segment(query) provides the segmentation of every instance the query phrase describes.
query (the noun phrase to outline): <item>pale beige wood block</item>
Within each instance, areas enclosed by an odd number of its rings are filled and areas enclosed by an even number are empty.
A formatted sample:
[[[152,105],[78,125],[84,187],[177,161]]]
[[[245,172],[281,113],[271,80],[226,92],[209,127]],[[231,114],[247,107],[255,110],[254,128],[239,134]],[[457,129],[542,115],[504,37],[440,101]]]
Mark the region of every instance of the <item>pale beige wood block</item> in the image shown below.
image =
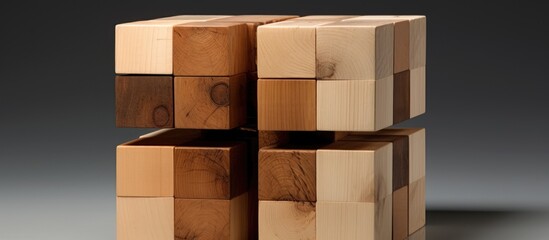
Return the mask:
[[[175,16],[172,16],[155,19],[153,20],[157,21],[182,20],[191,20],[204,21],[208,21],[223,18],[232,17],[229,15],[179,15]]]
[[[414,129],[417,130],[409,135],[409,149],[410,153],[409,162],[410,171],[409,175],[410,179],[410,183],[416,181],[425,177],[426,165],[426,134],[425,129]]]
[[[393,54],[394,22],[389,20],[381,20],[377,21],[369,20],[361,21],[342,21],[329,24],[325,24],[317,27],[316,46],[317,61],[316,76],[319,79],[350,80],[373,80],[385,78],[393,74]]]
[[[174,240],[174,197],[147,198],[125,197],[117,197],[117,216],[116,220],[117,226],[117,240]]]
[[[355,15],[308,15],[310,16],[305,16],[293,19],[291,20],[300,21],[338,21],[355,17],[358,17]]]
[[[259,78],[315,78],[316,74],[316,27],[325,24],[333,22],[329,20],[309,21],[299,21],[289,20],[280,22],[259,26],[257,30],[257,45],[258,57],[257,62]]]
[[[314,203],[306,202],[280,201],[259,201],[259,239],[266,240],[316,240],[316,212]]]
[[[410,118],[418,116],[425,113],[426,109],[426,71],[425,67],[418,67],[410,70]]]
[[[317,240],[390,240],[392,235],[392,199],[390,195],[377,203],[345,202],[317,202],[316,208],[317,210]]]
[[[409,235],[417,231],[421,228],[425,226],[426,220],[426,209],[425,196],[426,192],[425,183],[425,177],[410,183],[409,188],[409,231]]]
[[[317,81],[317,129],[327,131],[376,131],[392,125],[393,121],[393,76],[391,75],[386,78],[377,80],[322,80]]]
[[[349,142],[343,141],[334,143],[317,150],[317,201],[364,202],[369,202],[373,203],[379,201],[392,193],[392,143],[368,142]]]

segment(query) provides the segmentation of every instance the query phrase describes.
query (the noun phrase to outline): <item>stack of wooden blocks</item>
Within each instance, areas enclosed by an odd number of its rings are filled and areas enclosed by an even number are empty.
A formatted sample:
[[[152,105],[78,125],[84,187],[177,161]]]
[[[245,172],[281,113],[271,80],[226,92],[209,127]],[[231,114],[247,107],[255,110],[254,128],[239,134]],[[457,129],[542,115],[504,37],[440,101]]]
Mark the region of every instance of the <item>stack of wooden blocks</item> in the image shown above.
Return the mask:
[[[236,16],[184,15],[116,25],[116,127],[163,128],[117,147],[117,240],[239,239],[388,239],[424,238],[425,212],[425,129],[391,129],[387,127],[422,114],[425,110],[425,73],[426,19],[422,16],[305,16],[250,15]]]

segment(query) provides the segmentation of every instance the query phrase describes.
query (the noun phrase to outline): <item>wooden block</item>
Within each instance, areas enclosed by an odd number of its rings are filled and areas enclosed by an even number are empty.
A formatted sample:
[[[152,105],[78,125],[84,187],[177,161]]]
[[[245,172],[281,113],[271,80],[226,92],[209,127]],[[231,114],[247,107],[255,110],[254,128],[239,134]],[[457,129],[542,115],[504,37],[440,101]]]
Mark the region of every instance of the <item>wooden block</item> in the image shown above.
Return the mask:
[[[418,116],[426,112],[426,82],[425,67],[421,67],[410,70],[410,118]]]
[[[118,146],[116,152],[116,178],[117,196],[132,196],[149,197],[174,196],[173,190],[174,186],[173,168],[174,162],[174,146],[190,141],[197,137],[196,131],[177,131],[180,133],[169,138],[159,137],[153,137],[141,138]]]
[[[316,28],[321,25],[334,22],[334,20],[302,21],[287,20],[282,22],[259,26],[257,32],[257,50],[258,57],[257,62],[259,78],[316,78]]]
[[[259,200],[293,201],[316,202],[316,149],[296,149],[285,147],[283,148],[264,148],[259,150],[259,170],[258,177],[259,185],[258,189],[259,195]]]
[[[245,73],[228,77],[176,77],[174,81],[175,117],[175,127],[180,128],[209,129],[230,129],[244,125],[246,122],[247,85]]]
[[[410,119],[411,104],[410,91],[411,89],[410,84],[410,72],[411,71],[407,70],[402,72],[394,74],[393,95],[393,124],[396,124],[406,120]]]
[[[316,240],[316,212],[314,203],[306,202],[280,201],[259,201],[259,239],[280,240]]]
[[[384,20],[374,21],[368,21],[342,21],[318,26],[316,30],[316,57],[317,61],[316,74],[317,79],[342,80],[373,80],[386,78],[393,74],[393,50],[394,26],[393,22]]]
[[[216,18],[215,16],[187,16],[184,18],[165,19],[125,23],[116,25],[115,42],[115,72],[118,74],[173,74],[172,46],[173,26],[180,24],[192,22],[203,21]]]
[[[408,186],[406,186],[393,192],[392,221],[393,225],[392,230],[392,240],[402,240],[407,239],[408,235]]]
[[[392,198],[390,194],[387,197],[376,203],[358,202],[326,202],[320,201],[316,203],[317,240],[390,240],[392,231]]]
[[[198,22],[176,25],[173,29],[174,33],[173,46],[174,75],[178,76],[231,76],[249,71],[248,54],[248,34],[246,24],[214,21],[209,21],[205,22]]]
[[[285,131],[313,131],[317,130],[316,109],[316,80],[308,80],[286,79],[282,80],[264,79],[258,81],[258,130]]]
[[[293,19],[291,20],[294,21],[338,21],[355,17],[357,17],[358,16],[350,15],[308,15],[310,16],[305,16]]]
[[[425,185],[425,177],[420,178],[420,179],[410,183],[409,192],[409,235],[417,231],[421,228],[425,226],[426,218],[425,196],[426,192]]]
[[[408,239],[409,240],[426,240],[426,227],[422,227],[417,231],[409,236]]]
[[[117,197],[117,216],[116,220],[117,228],[117,240],[148,240],[152,239],[159,240],[174,240],[174,197],[147,198],[125,197]]]
[[[322,148],[317,151],[317,201],[324,201],[353,202],[368,202],[372,203],[380,201],[392,193],[392,144],[379,142],[352,142],[340,141]]]
[[[194,141],[175,147],[174,159],[175,169],[174,177],[175,181],[175,197],[189,199],[230,199],[243,193],[248,191],[248,164],[246,148],[246,144],[242,142],[224,142],[202,141]]]
[[[317,81],[317,126],[318,130],[331,131],[376,131],[392,125],[393,121],[393,77],[391,74],[389,77],[378,80],[321,80]]]
[[[248,240],[248,197],[246,193],[230,200],[196,199],[175,199],[175,240],[193,239],[208,240]]]
[[[172,16],[155,19],[155,21],[160,21],[164,20],[168,21],[169,20],[195,20],[210,21],[222,18],[226,18],[231,16],[228,15],[175,15],[177,16]]]
[[[158,128],[168,128],[174,126],[173,104],[173,78],[169,76],[116,76],[115,81],[116,105],[116,127],[123,127]]]

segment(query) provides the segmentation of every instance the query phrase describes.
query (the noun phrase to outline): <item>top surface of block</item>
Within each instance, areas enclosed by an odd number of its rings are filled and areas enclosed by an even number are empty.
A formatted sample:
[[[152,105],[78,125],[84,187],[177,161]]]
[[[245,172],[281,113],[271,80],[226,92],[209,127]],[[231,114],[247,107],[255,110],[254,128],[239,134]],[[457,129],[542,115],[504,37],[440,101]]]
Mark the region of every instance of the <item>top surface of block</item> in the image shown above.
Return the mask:
[[[289,19],[293,19],[299,16],[293,15],[239,15],[237,16],[232,16],[223,18],[219,18],[215,20],[218,21],[237,22],[246,23],[256,23],[265,24],[282,21]]]
[[[204,21],[217,19],[222,18],[232,17],[228,15],[176,15],[178,16],[162,17],[164,18],[153,19],[157,21],[170,20],[202,20]]]
[[[385,142],[352,142],[339,141],[321,148],[320,150],[335,150],[354,151],[352,150],[361,151],[375,151],[380,149],[389,145],[391,145],[391,143]]]

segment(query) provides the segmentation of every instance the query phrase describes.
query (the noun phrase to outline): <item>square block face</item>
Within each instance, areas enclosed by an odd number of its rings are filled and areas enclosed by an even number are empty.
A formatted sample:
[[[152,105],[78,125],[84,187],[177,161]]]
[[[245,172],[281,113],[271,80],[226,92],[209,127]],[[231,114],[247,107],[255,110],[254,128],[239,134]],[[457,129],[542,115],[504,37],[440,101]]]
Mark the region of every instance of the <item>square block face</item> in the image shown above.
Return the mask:
[[[317,216],[317,240],[391,240],[392,226],[392,199],[390,195],[378,203],[339,202],[319,202],[316,204]]]
[[[426,20],[425,16],[409,16],[410,24],[410,69],[412,69],[426,66]]]
[[[409,235],[417,231],[421,228],[425,226],[426,218],[425,193],[426,195],[425,182],[425,177],[424,177],[416,181],[410,183],[409,192]]]
[[[327,146],[317,151],[317,201],[324,201],[355,202],[378,202],[392,193],[392,143],[358,142],[348,142],[342,141]]]
[[[175,117],[175,127],[180,128],[207,129],[230,129],[244,125],[246,123],[247,103],[247,83],[245,74],[241,74],[229,77],[176,77],[174,81]]]
[[[316,240],[316,212],[314,203],[306,202],[280,201],[259,201],[259,239],[288,240]]]
[[[248,171],[246,147],[245,143],[225,143],[199,142],[197,141],[176,147],[174,160],[175,164],[175,197],[189,199],[228,199],[239,195],[248,190]]]
[[[384,79],[376,80],[321,80],[317,81],[317,126],[318,130],[331,131],[376,131],[392,125],[393,119],[393,79],[392,75]]]
[[[278,149],[266,148],[259,151],[259,200],[293,201],[316,202],[316,150],[294,149]]]
[[[393,216],[392,218],[393,224],[393,240],[405,240],[408,236],[408,188],[407,186],[393,192],[393,208],[392,212]]]
[[[343,80],[373,80],[385,78],[393,74],[393,36],[394,26],[392,22],[384,20],[374,21],[345,21],[319,26],[317,29],[316,60],[317,58],[316,78],[320,79]]]
[[[393,96],[393,124],[396,124],[406,120],[410,119],[411,102],[410,99],[410,72],[411,71],[407,70],[402,72],[394,74],[394,82],[393,87],[394,91]]]
[[[246,24],[213,21],[176,25],[173,30],[174,32],[173,49],[174,73],[177,76],[231,76],[249,71],[248,52],[248,34]]]
[[[169,128],[174,126],[173,104],[173,78],[169,76],[116,76],[115,81],[116,103],[116,127],[160,128]]]
[[[421,67],[410,70],[410,118],[418,116],[425,113],[426,109],[426,78],[425,67]]]
[[[286,131],[313,131],[317,130],[316,125],[316,80],[301,80],[283,79],[279,80],[267,79],[260,79],[258,83],[258,130]]]
[[[117,240],[148,240],[152,239],[161,240],[174,240],[174,197],[169,197],[153,198],[117,197]]]
[[[410,65],[409,61],[410,57],[410,25],[409,21],[401,21],[397,20],[394,24],[394,73],[402,72],[410,69]]]
[[[409,139],[410,143],[410,183],[416,181],[425,177],[426,159],[426,134],[425,129],[415,129],[416,131],[410,135]]]

